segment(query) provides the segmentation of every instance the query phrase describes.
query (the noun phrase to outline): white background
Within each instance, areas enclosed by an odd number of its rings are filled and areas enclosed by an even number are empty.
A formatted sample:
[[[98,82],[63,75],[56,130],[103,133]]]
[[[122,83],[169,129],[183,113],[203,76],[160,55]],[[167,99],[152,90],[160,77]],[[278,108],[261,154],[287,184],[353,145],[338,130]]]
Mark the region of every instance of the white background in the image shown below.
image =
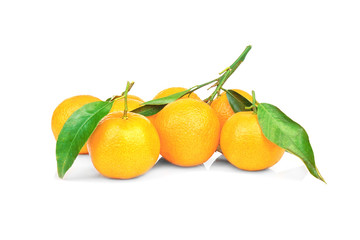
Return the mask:
[[[359,86],[359,63],[360,45],[359,28],[360,16],[357,1],[232,1],[105,1],[30,1],[2,0],[0,4],[0,38],[1,122],[0,129],[1,149],[0,182],[1,186],[0,209],[0,239],[330,239],[359,239],[360,198],[359,193]],[[307,130],[315,153],[317,165],[328,185],[312,177],[298,158],[287,154],[273,168],[259,172],[247,172],[236,169],[216,154],[204,165],[192,168],[176,167],[162,160],[144,176],[131,180],[111,180],[100,176],[93,167],[88,156],[79,156],[63,181],[57,178],[56,171],[55,144],[50,125],[53,110],[63,99],[80,94],[90,94],[103,99],[122,92],[127,80],[136,82],[131,93],[148,100],[161,90],[173,86],[190,87],[216,78],[218,73],[231,64],[250,43],[253,47],[245,61],[224,87],[256,91],[258,101],[275,104]],[[211,92],[200,91],[199,95],[204,98]]]

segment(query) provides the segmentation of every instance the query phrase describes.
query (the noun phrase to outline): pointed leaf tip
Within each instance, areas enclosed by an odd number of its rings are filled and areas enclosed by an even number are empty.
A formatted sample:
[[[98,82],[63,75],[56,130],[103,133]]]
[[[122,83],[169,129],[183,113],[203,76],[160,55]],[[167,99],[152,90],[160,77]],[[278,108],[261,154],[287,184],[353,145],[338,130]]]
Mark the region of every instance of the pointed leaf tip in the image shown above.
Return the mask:
[[[156,99],[155,99],[142,103],[142,105],[165,105],[167,104],[175,101],[189,93],[190,93],[190,89],[188,89],[183,91],[182,91],[168,96]]]
[[[231,107],[235,114],[236,113],[242,111],[248,111],[250,110],[246,108],[252,106],[252,104],[250,101],[240,94],[233,90],[227,90],[226,93],[227,98],[229,103]]]
[[[157,114],[157,113],[163,109],[166,105],[144,105],[142,106],[137,108],[131,111],[131,112],[135,113],[140,114],[147,117],[150,116]]]
[[[258,118],[259,124],[265,137],[277,145],[281,147],[287,151],[299,157],[304,163],[311,174],[316,178],[326,183],[322,176],[320,174],[315,164],[314,154],[309,139],[308,135],[303,127],[297,123],[292,120],[286,115],[278,108],[270,104],[264,103],[258,104]]]
[[[81,149],[86,143],[88,139],[102,118],[107,115],[110,111],[114,101],[106,102],[108,101],[98,101],[96,102],[89,103],[83,106],[72,114],[65,123],[58,137],[56,145],[56,154],[58,174],[59,178],[63,178],[66,173],[71,166],[78,155]]]

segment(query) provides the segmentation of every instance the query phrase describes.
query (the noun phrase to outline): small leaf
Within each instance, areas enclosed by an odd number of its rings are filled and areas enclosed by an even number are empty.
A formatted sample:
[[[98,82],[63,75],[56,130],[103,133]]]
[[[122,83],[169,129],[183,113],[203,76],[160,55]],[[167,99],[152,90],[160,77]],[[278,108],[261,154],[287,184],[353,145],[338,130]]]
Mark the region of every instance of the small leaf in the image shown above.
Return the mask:
[[[142,106],[131,111],[132,112],[140,114],[144,116],[151,116],[159,112],[160,111],[168,104],[175,101],[189,93],[191,93],[189,89],[182,91],[165,97],[151,100],[143,103],[141,104]]]
[[[231,107],[235,113],[242,111],[250,111],[250,109],[246,109],[246,107],[251,107],[252,105],[252,103],[250,101],[240,94],[233,90],[227,90],[226,93],[227,98]]]
[[[169,103],[173,102],[184,96],[190,92],[189,88],[188,90],[186,90],[170,95],[166,97],[155,99],[148,101],[144,103],[141,104],[143,105],[165,105]]]
[[[145,105],[135,109],[130,112],[132,112],[140,114],[144,116],[151,116],[156,114],[163,109],[166,105],[166,104],[162,105]]]
[[[297,123],[292,120],[287,116],[278,108],[270,104],[264,103],[258,104],[258,118],[259,124],[266,138],[277,145],[281,147],[287,151],[299,157],[305,164],[310,173],[315,177],[325,182],[325,181],[320,174],[315,164],[314,154],[312,148],[310,144],[308,135],[303,127],[302,127]]]
[[[71,167],[74,161],[78,155],[81,149],[85,144],[90,136],[97,126],[100,120],[109,113],[113,104],[113,101],[98,101],[87,104],[83,106],[72,114],[65,123],[58,137],[56,148],[56,153],[58,173],[59,177],[63,178],[68,169]]]

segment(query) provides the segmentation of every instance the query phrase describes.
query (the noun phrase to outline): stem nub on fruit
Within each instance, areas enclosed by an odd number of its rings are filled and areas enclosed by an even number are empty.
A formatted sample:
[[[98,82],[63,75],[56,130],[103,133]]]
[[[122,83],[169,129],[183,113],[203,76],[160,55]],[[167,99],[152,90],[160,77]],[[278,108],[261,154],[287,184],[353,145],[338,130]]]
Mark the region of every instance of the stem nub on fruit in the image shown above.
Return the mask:
[[[249,107],[244,107],[247,109],[252,109],[252,110],[256,115],[257,113],[257,105],[256,105],[257,103],[255,95],[255,91],[253,89],[252,92],[252,105]]]
[[[123,116],[122,118],[124,119],[128,119],[127,112],[128,114],[128,108],[127,99],[128,93],[134,84],[134,82],[131,82],[131,84],[128,80],[125,91],[122,94],[122,95],[124,98],[124,111]]]

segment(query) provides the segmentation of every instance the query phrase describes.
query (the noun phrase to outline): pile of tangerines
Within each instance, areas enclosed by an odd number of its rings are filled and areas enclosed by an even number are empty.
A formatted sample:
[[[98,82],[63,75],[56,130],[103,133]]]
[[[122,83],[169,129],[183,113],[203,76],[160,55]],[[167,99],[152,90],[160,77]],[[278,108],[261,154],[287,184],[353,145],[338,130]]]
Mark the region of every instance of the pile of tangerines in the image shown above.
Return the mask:
[[[93,165],[101,174],[109,178],[126,179],[137,177],[145,173],[155,165],[160,155],[168,161],[178,166],[189,167],[203,164],[217,151],[221,152],[230,163],[242,170],[255,171],[266,169],[277,163],[283,155],[285,150],[265,137],[259,124],[257,111],[234,111],[234,107],[229,101],[228,91],[222,87],[226,80],[245,58],[251,47],[249,46],[233,65],[220,73],[221,77],[205,84],[188,89],[180,87],[176,87],[165,89],[154,96],[153,100],[145,102],[138,96],[128,94],[133,84],[128,82],[126,89],[121,95],[112,97],[105,101],[93,96],[85,95],[74,96],[65,100],[56,107],[52,117],[52,130],[57,142],[57,154],[58,172],[61,179],[70,167],[78,154],[90,154]],[[203,100],[193,91],[212,83],[216,90],[207,98]],[[240,95],[243,99],[256,106],[255,96],[238,89],[230,90]],[[308,169],[315,172],[315,178],[318,172],[316,168],[312,169],[312,165],[307,165]]]
[[[86,144],[82,147],[80,154],[90,154],[94,166],[102,175],[112,178],[126,179],[136,177],[143,174],[153,167],[161,154],[164,158],[175,165],[187,167],[195,166],[206,162],[217,149],[219,142],[223,154],[233,165],[241,169],[254,171],[268,168],[278,162],[285,151],[264,137],[258,124],[256,114],[250,111],[234,113],[224,92],[209,105],[203,101],[195,92],[185,96],[169,104],[158,113],[149,117],[145,117],[131,111],[141,106],[144,101],[138,96],[128,95],[127,102],[129,111],[127,118],[123,118],[125,98],[115,100],[110,112],[98,125]],[[81,95],[66,99],[55,109],[52,119],[52,129],[56,139],[67,119],[77,110],[85,104],[101,100],[95,97],[87,95]],[[159,92],[153,99],[162,98],[187,89],[180,87],[172,87]],[[235,90],[239,93],[251,100],[251,95],[241,90]]]

